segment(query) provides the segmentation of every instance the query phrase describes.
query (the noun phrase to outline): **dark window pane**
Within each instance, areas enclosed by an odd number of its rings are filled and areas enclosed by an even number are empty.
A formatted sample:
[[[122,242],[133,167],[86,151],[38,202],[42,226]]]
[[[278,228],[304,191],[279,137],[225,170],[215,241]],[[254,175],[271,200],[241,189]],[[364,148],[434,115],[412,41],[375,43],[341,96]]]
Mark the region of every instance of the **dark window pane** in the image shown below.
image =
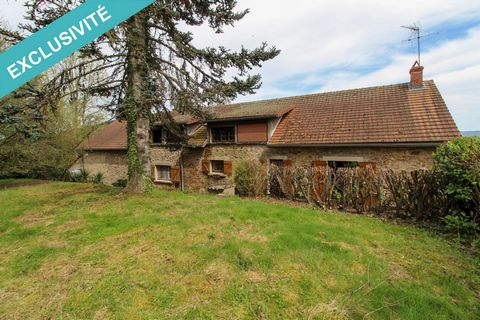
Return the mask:
[[[280,168],[282,168],[284,164],[284,161],[282,160],[275,159],[271,159],[270,162],[271,165],[274,165]]]
[[[224,173],[224,161],[221,161],[215,160],[211,162],[212,166],[212,172],[217,173]]]
[[[161,127],[157,127],[152,129],[152,142],[155,143],[162,143],[162,129]]]
[[[358,164],[357,162],[345,161],[329,161],[328,164],[328,166],[334,169],[343,168],[354,168],[358,166]]]
[[[214,128],[211,128],[212,138],[212,142],[235,142],[235,127],[218,127]]]

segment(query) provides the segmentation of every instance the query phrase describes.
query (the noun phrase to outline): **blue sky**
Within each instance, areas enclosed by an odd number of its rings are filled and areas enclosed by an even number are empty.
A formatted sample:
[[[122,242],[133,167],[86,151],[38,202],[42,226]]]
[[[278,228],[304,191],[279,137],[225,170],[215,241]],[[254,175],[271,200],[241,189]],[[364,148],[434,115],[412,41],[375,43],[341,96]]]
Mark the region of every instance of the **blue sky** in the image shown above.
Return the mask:
[[[295,2],[284,0],[238,0],[239,8],[250,8],[251,12],[233,28],[225,28],[225,33],[218,35],[205,28],[193,29],[198,46],[213,45],[223,45],[237,50],[241,44],[250,49],[266,41],[282,50],[281,55],[274,60],[266,63],[260,71],[263,77],[263,86],[255,95],[238,98],[239,102],[270,98],[405,82],[409,80],[409,68],[416,59],[416,46],[414,42],[404,42],[411,34],[399,26],[419,23],[425,32],[433,35],[422,39],[422,63],[425,68],[425,78],[435,80],[460,130],[480,130],[480,1],[464,0],[405,0],[401,1],[381,0],[337,0],[333,1],[315,0],[300,0]],[[3,19],[15,26],[22,17],[21,1],[1,0]]]

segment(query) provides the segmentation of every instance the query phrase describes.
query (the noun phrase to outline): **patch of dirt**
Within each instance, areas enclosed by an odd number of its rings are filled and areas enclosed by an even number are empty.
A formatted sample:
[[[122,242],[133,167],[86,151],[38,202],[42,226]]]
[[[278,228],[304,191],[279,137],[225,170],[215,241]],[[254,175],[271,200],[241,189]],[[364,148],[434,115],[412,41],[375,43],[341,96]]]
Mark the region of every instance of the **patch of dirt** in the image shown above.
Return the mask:
[[[229,267],[225,264],[214,262],[206,267],[205,270],[206,278],[208,282],[213,283],[224,283],[228,281],[231,277],[232,272]]]
[[[8,189],[20,187],[30,186],[34,186],[46,184],[52,183],[50,181],[36,180],[32,181],[30,181],[22,182],[23,181],[16,182],[9,184],[5,184],[7,185],[0,186],[0,190],[3,189]]]
[[[252,270],[250,271],[245,272],[246,279],[250,282],[255,283],[259,283],[267,281],[266,280],[266,276],[263,274]]]
[[[306,312],[306,319],[319,319],[340,320],[344,320],[349,319],[347,310],[334,298],[330,303],[321,303],[307,309]]]
[[[26,213],[16,218],[15,221],[22,224],[26,227],[30,227],[28,228],[39,226],[48,226],[54,223],[54,218],[50,215],[48,211],[46,212],[32,212]]]
[[[62,241],[58,240],[47,240],[44,245],[48,248],[64,248],[66,245],[66,243]]]
[[[286,205],[291,207],[300,208],[312,208],[312,206],[307,202],[290,200],[286,199],[281,199],[265,197],[259,197],[255,198],[245,198],[248,199],[255,200],[255,201],[278,205]]]
[[[236,236],[240,239],[248,241],[259,242],[264,242],[269,241],[267,237],[259,233],[257,227],[252,223],[247,223],[249,224],[245,224],[238,227],[238,232]]]
[[[56,195],[65,196],[69,196],[79,194],[90,193],[95,191],[95,188],[93,187],[87,187],[85,188],[79,188],[71,190],[61,191],[56,193]]]
[[[108,308],[104,307],[101,309],[97,310],[93,318],[93,320],[102,320],[113,319],[113,315],[112,314]]]
[[[412,276],[401,266],[397,264],[392,264],[389,266],[390,272],[390,278],[397,280],[401,280],[408,281],[412,280]]]
[[[64,232],[73,230],[78,229],[84,225],[85,223],[84,221],[80,220],[72,220],[74,221],[69,221],[61,225],[57,226],[56,230]]]

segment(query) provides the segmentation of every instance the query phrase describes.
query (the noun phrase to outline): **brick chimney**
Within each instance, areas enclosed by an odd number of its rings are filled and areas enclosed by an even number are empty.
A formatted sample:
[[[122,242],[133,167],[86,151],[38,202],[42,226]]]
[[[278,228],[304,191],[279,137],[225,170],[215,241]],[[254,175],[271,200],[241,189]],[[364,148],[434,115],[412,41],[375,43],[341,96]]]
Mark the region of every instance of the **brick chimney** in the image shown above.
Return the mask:
[[[418,89],[423,87],[423,73],[424,67],[419,64],[417,60],[413,65],[410,70],[410,83],[409,85],[411,89]]]

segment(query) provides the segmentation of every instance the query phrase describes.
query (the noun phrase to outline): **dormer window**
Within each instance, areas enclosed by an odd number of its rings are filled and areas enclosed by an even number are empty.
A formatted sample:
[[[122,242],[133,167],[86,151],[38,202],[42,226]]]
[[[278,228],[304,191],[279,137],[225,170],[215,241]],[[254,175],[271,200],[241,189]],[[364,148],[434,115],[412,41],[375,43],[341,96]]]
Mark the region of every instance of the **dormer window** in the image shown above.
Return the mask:
[[[211,128],[211,142],[214,143],[231,143],[235,142],[235,127],[233,126],[227,126],[225,127],[215,127]]]

